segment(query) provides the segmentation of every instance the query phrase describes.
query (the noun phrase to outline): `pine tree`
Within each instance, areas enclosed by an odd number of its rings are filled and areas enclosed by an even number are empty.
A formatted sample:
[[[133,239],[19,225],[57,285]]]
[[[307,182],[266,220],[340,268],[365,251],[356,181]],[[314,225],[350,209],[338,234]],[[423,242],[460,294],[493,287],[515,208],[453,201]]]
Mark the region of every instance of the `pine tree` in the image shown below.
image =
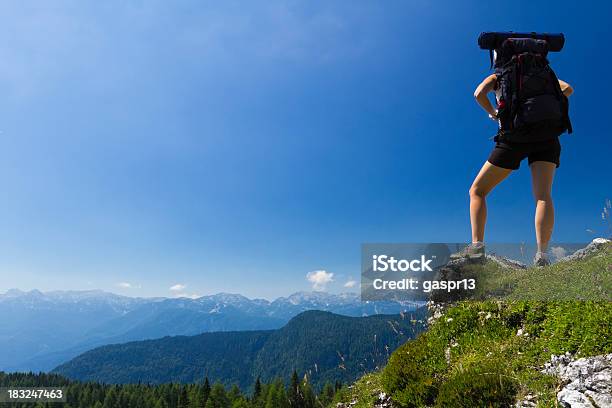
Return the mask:
[[[257,400],[261,395],[262,391],[262,386],[260,378],[260,376],[258,376],[255,383],[254,387],[253,400]]]
[[[323,406],[327,406],[328,405],[332,402],[335,392],[334,386],[329,382],[326,382],[320,394],[319,400]]]
[[[211,392],[211,388],[210,383],[208,377],[205,377],[205,380],[203,385],[202,388],[201,396],[202,406],[205,406]]]
[[[112,386],[108,391],[105,396],[103,406],[103,408],[119,408],[118,403],[118,398],[117,391],[115,386]]]
[[[228,394],[228,397],[232,403],[241,397],[241,392],[239,388],[235,383],[231,388]]]
[[[265,408],[276,408],[276,384],[270,384],[270,385],[267,390],[267,393],[265,401]]]
[[[221,383],[215,383],[212,388],[209,397],[205,406],[207,408],[230,408],[231,406],[229,399],[227,396],[225,389]]]
[[[292,374],[290,383],[288,391],[288,395],[289,403],[292,408],[304,408],[304,400],[302,392],[300,385],[299,378],[296,370],[294,370]]]
[[[189,408],[189,400],[186,388],[185,386],[179,385],[179,393],[178,397],[177,408]]]
[[[158,399],[155,404],[154,408],[168,408],[168,406],[167,402],[163,399]]]
[[[306,408],[313,408],[317,406],[316,401],[316,397],[309,383],[305,380],[302,384],[300,388],[303,396],[303,407]]]
[[[129,397],[128,393],[124,387],[121,387],[119,393],[119,398],[117,404],[118,407],[125,407],[130,406],[129,401]]]
[[[188,393],[190,399],[190,403],[189,407],[194,408],[204,408],[210,393],[210,384],[207,376],[202,384],[195,384],[191,385],[190,391]]]
[[[245,398],[241,396],[241,397],[233,402],[232,407],[233,408],[250,408],[250,406],[248,402]]]
[[[281,379],[277,379],[273,383],[269,385],[266,396],[265,403],[265,408],[289,408],[290,406],[289,400],[286,392],[285,387]]]

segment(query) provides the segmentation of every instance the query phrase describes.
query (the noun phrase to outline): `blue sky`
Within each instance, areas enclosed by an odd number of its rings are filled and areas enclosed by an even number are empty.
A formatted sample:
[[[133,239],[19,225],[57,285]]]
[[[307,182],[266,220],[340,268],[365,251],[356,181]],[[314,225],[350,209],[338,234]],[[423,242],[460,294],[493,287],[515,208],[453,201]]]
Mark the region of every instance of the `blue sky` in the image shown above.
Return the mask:
[[[555,242],[582,242],[594,237],[586,229],[603,231],[600,214],[605,198],[612,196],[607,68],[610,64],[610,3],[514,2],[512,7],[482,7],[483,2],[318,2],[202,2],[198,1],[46,2],[1,2],[0,87],[0,289],[102,289],[137,296],[231,292],[270,298],[312,287],[306,274],[322,269],[334,275],[326,290],[340,291],[348,280],[358,279],[361,242],[462,242],[469,239],[467,187],[490,152],[495,126],[472,100],[473,89],[488,72],[488,54],[475,45],[480,30],[563,31],[567,38],[565,50],[549,58],[559,76],[575,86],[571,110],[575,134],[562,137],[563,152],[554,190],[557,218]],[[529,170],[524,165],[490,197],[489,242],[534,242]]]

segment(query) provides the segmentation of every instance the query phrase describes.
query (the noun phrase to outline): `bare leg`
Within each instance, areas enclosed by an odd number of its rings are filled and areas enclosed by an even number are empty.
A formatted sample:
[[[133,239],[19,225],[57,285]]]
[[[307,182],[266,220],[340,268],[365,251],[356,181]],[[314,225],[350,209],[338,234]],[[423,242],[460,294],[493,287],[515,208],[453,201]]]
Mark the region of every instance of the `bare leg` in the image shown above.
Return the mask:
[[[470,214],[472,233],[472,242],[484,241],[484,236],[487,213],[486,202],[486,196],[493,188],[507,177],[513,171],[490,164],[487,160],[476,177],[469,191],[470,199]]]
[[[554,223],[554,210],[552,198],[552,187],[556,166],[553,162],[537,161],[531,164],[531,168],[533,192],[536,203],[535,220],[535,228],[538,251],[546,252],[550,240],[552,235]]]

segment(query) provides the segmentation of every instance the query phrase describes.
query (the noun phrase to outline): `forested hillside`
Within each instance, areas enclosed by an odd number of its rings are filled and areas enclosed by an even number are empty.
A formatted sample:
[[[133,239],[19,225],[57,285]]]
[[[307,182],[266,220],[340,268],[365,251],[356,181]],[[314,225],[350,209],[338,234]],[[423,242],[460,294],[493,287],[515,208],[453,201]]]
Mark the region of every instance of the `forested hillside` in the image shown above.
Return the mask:
[[[287,325],[276,331],[220,332],[189,336],[164,337],[160,339],[103,346],[87,352],[56,368],[54,372],[72,379],[110,383],[129,383],[148,382],[156,384],[171,382],[189,383],[202,381],[205,376],[228,385],[236,384],[245,389],[251,386],[259,375],[266,382],[278,377],[287,379],[294,370],[307,375],[310,383],[319,388],[327,381],[352,381],[364,373],[378,368],[385,364],[391,352],[423,329],[426,311],[422,308],[416,312],[399,315],[379,315],[367,317],[346,317],[327,312],[313,311],[305,312],[292,319]]]

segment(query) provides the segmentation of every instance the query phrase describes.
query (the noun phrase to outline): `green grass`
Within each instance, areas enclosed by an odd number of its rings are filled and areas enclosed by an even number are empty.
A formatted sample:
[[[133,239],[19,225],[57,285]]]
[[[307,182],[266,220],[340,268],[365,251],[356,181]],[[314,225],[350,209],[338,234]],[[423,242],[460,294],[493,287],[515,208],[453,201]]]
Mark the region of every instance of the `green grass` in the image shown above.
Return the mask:
[[[612,331],[609,323],[612,319],[612,308],[609,302],[581,301],[560,301],[552,302],[530,301],[464,301],[449,309],[429,330],[414,341],[408,342],[393,353],[382,375],[383,389],[391,394],[403,406],[421,406],[434,404],[440,392],[450,380],[456,382],[463,375],[471,375],[481,368],[496,367],[495,375],[510,379],[514,387],[507,387],[513,396],[530,393],[539,394],[543,406],[554,406],[554,396],[557,383],[556,379],[539,373],[538,369],[554,354],[569,352],[579,357],[612,352]],[[472,380],[460,386],[456,384],[457,395],[468,392]],[[524,335],[516,336],[519,329],[523,331]]]
[[[356,404],[351,407],[356,408],[369,408],[373,407],[378,398],[378,396],[382,390],[381,377],[381,372],[377,371],[363,376],[349,387],[343,387],[336,395],[330,407],[336,407],[339,402],[343,402],[348,404],[356,400]]]
[[[479,300],[460,301],[446,310],[444,316],[431,325],[427,331],[414,340],[406,343],[393,353],[385,369],[379,374],[375,374],[376,384],[392,396],[397,405],[404,407],[447,406],[451,400],[456,407],[502,406],[527,394],[537,395],[538,407],[554,407],[558,383],[557,379],[539,372],[544,363],[549,361],[551,355],[569,352],[578,358],[612,352],[612,311],[610,277],[612,273],[612,245],[608,246],[597,253],[583,260],[559,263],[542,269],[507,270],[494,263],[469,267],[466,272],[479,278]],[[367,393],[373,391],[362,383],[365,377],[355,384],[354,393],[349,398],[364,398],[364,407],[368,405]],[[490,293],[495,293],[497,298],[491,298]]]
[[[506,269],[494,263],[490,262],[483,266],[470,266],[466,273],[477,278],[478,291],[476,296],[481,298],[494,296],[508,300],[601,300],[612,301],[612,246],[609,245],[598,252],[582,260],[557,263],[545,268]]]

